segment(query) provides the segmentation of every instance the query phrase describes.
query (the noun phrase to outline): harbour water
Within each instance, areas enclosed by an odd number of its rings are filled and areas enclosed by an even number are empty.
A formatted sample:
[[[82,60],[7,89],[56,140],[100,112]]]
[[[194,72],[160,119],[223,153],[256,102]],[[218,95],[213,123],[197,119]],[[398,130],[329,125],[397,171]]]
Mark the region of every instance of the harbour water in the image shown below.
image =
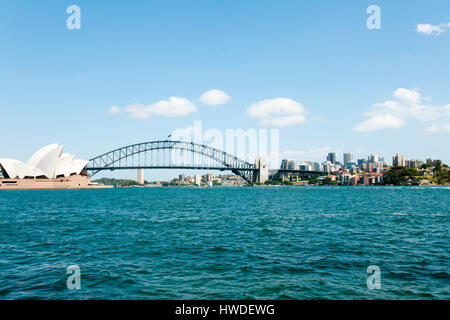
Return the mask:
[[[269,187],[265,188],[224,187],[218,188],[121,188],[102,190],[62,190],[0,191],[0,299],[450,299],[450,227],[450,188],[378,187]],[[66,269],[69,265],[78,265],[81,271],[81,289],[68,290],[66,282],[69,275]],[[380,266],[381,274],[381,289],[368,289],[366,282],[368,277],[367,268],[372,265]]]

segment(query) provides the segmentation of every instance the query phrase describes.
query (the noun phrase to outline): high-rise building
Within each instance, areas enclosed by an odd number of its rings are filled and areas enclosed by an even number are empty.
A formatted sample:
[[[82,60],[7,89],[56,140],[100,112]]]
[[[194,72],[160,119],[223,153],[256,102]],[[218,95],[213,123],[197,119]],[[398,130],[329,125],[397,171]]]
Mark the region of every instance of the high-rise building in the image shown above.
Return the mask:
[[[289,160],[285,159],[284,158],[281,162],[280,170],[281,169],[287,170],[288,168]]]
[[[144,184],[144,169],[137,169],[137,182],[142,185]]]
[[[326,172],[330,173],[332,170],[332,163],[329,161],[324,161],[322,164],[323,171]]]
[[[352,154],[350,153],[344,153],[343,156],[343,164],[345,168],[347,167],[347,163],[352,161]]]
[[[185,177],[184,173],[179,175],[179,180],[180,182],[184,182],[185,178]]]
[[[294,160],[290,160],[288,163],[288,169],[291,170],[298,170],[299,165],[298,162],[299,161]]]
[[[396,167],[404,167],[405,165],[405,161],[403,155],[402,155],[398,153],[393,157],[393,166]]]
[[[336,155],[333,151],[332,153],[328,153],[327,160],[328,161],[329,161],[334,164],[335,162],[336,164]]]
[[[194,184],[200,186],[202,181],[202,179],[201,175],[195,175],[194,178]]]
[[[358,159],[357,162],[358,167],[362,169],[363,169],[364,165],[365,165],[366,161],[365,159]]]
[[[321,169],[321,165],[319,163],[315,162],[313,163],[314,169],[314,171],[322,171]]]

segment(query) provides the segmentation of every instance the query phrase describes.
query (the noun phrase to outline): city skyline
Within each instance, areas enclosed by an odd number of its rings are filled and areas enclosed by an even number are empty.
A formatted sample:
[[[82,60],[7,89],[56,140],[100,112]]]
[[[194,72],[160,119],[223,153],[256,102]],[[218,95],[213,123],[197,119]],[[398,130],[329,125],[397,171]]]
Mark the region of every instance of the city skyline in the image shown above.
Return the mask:
[[[283,158],[279,162],[272,166],[268,165],[267,158],[264,156],[255,158],[255,161],[247,160],[257,168],[260,166],[259,161],[264,161],[266,167],[273,170],[277,169],[307,171],[316,172],[326,172],[328,173],[341,171],[352,172],[357,168],[365,170],[369,172],[380,172],[389,167],[419,168],[422,164],[433,165],[438,162],[445,165],[447,164],[440,159],[433,159],[428,157],[425,159],[420,159],[412,157],[406,158],[403,154],[397,153],[392,157],[392,161],[387,160],[383,157],[372,153],[363,157],[353,157],[352,153],[346,152],[342,153],[342,157],[338,158],[335,152],[329,152],[320,160],[315,161],[310,159],[299,160],[291,158]],[[101,173],[105,178],[130,178],[129,169],[127,170],[111,170],[106,170]],[[160,172],[164,169],[150,168],[145,166],[159,166],[163,165],[157,159],[157,163],[149,163],[138,170],[137,179],[141,185],[144,180],[144,170],[150,170],[147,172]],[[185,168],[183,174],[191,172],[195,176],[203,174],[210,174],[209,169],[201,169]],[[184,163],[187,159],[183,159],[183,152],[177,153],[175,148],[175,152],[171,157],[170,163]],[[171,170],[165,171],[164,177],[152,178],[153,181],[165,180],[174,178],[179,174]],[[25,167],[27,165],[19,160],[11,159],[3,159],[5,165],[11,163],[19,163]],[[52,147],[58,146],[58,144],[51,144],[41,149],[43,150]],[[184,143],[175,140],[171,140],[169,136],[167,141],[179,143]],[[86,165],[88,160],[76,160]],[[236,157],[240,161],[245,161],[247,159]],[[70,156],[70,154],[61,154],[65,157]],[[238,142],[237,149],[242,149]],[[62,150],[62,144],[58,150]],[[222,152],[220,148],[215,150]],[[6,166],[11,170],[12,166]],[[94,160],[99,162],[104,163],[100,160]],[[147,159],[147,155],[145,155],[145,160]],[[93,167],[98,166],[95,163]],[[156,141],[152,143],[160,143]],[[76,155],[72,155],[71,159]],[[233,157],[233,154],[228,154]],[[125,164],[124,169],[127,165]]]
[[[321,4],[291,1],[275,4],[267,1],[242,3],[234,0],[225,4],[202,1],[195,8],[181,1],[171,1],[155,5],[151,3],[107,4],[78,1],[81,12],[81,30],[66,29],[68,1],[56,5],[44,2],[32,7],[25,2],[4,1],[0,4],[1,48],[0,105],[4,120],[1,131],[11,138],[0,141],[1,157],[27,159],[31,151],[46,143],[61,142],[80,158],[89,159],[109,150],[133,143],[165,139],[174,129],[190,127],[198,119],[208,128],[215,128],[223,132],[227,129],[276,128],[280,130],[280,158],[320,161],[326,153],[352,153],[354,160],[375,153],[389,160],[397,151],[409,159],[441,159],[445,163],[450,163],[450,151],[441,147],[448,135],[450,92],[446,91],[450,66],[444,63],[450,44],[444,23],[448,23],[449,1],[437,1],[430,4],[420,3],[377,1],[381,11],[381,30],[371,30],[366,27],[368,0],[327,4],[326,11]],[[37,125],[39,129],[30,134],[29,129]],[[155,175],[166,175],[155,171]]]

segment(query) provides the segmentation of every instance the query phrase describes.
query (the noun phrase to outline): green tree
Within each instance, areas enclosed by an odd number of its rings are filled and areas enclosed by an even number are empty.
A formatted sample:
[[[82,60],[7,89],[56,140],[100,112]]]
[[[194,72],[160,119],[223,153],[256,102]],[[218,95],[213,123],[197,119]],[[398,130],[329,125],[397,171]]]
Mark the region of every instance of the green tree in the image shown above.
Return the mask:
[[[418,176],[419,176],[419,171],[415,168],[394,167],[390,170],[385,172],[383,176],[384,185],[385,184],[401,185],[403,184],[408,180]]]

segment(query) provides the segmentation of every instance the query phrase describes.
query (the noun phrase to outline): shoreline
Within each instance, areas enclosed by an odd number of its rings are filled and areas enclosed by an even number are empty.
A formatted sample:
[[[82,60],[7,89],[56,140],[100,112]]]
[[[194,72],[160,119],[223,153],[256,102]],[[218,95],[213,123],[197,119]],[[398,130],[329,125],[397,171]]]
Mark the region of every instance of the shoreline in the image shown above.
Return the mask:
[[[450,184],[443,185],[412,186],[406,185],[402,186],[394,185],[371,185],[367,186],[361,185],[303,185],[252,185],[230,186],[214,186],[210,187],[198,186],[164,186],[160,185],[156,186],[113,186],[109,185],[99,186],[79,187],[75,187],[45,188],[40,187],[30,188],[0,188],[0,192],[3,191],[19,190],[23,191],[30,190],[73,190],[112,189],[127,189],[132,188],[141,189],[164,188],[174,188],[197,189],[222,188],[250,188],[254,187],[259,188],[311,188],[315,187],[319,188],[324,187],[332,187],[337,188],[344,187],[371,188],[376,187],[380,188],[384,187],[389,188],[403,188],[407,187],[412,188],[450,188]]]

